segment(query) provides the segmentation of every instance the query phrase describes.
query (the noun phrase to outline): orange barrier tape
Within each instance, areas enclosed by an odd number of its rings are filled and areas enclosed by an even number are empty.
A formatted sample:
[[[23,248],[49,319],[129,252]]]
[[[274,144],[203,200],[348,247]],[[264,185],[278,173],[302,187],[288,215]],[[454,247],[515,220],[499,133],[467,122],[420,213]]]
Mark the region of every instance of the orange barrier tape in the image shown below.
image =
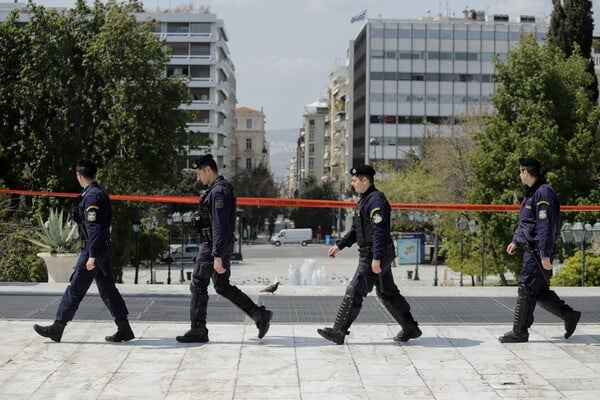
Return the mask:
[[[357,203],[349,201],[303,199],[273,198],[239,197],[237,204],[241,206],[286,207],[335,208],[354,208]],[[520,209],[518,205],[469,204],[463,203],[391,203],[392,209],[419,210],[458,211],[496,212],[516,212]],[[130,195],[110,194],[111,200],[145,202],[190,204],[198,204],[200,196],[135,195]],[[49,192],[22,190],[0,189],[0,193],[39,196],[65,197],[72,198],[78,197],[78,193]],[[600,212],[600,205],[566,205],[561,207],[561,211],[568,212]]]

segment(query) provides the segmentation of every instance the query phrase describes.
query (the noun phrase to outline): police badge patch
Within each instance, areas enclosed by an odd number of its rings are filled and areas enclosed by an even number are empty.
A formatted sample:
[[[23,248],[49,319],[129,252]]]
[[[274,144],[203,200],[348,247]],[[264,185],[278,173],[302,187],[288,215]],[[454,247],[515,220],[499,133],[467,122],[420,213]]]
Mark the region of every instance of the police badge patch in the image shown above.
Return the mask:
[[[96,211],[89,211],[87,214],[87,221],[90,222],[95,222],[97,217],[96,215]]]
[[[383,218],[381,214],[377,213],[372,217],[374,223],[377,224],[381,223],[383,220]]]
[[[540,210],[538,214],[538,219],[542,220],[547,219],[547,211],[545,210]]]
[[[219,209],[223,208],[224,206],[224,199],[221,197],[215,199],[215,207]]]

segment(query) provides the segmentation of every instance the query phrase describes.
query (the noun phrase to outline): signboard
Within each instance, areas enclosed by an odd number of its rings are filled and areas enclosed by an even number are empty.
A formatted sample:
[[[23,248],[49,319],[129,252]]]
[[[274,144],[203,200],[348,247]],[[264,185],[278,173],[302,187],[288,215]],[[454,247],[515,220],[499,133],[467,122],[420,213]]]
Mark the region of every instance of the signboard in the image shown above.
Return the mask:
[[[425,235],[421,233],[414,233],[412,234],[401,234],[397,242],[397,261],[400,265],[424,263],[425,245]]]

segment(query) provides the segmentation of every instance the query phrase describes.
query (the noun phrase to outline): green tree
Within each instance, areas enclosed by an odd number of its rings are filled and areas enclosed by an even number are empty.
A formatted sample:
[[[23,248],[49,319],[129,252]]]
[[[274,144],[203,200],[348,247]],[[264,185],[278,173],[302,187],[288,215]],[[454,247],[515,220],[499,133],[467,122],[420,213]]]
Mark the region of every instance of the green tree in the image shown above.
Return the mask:
[[[324,236],[331,234],[335,226],[335,214],[338,210],[327,208],[315,208],[299,207],[292,210],[290,217],[294,222],[295,228],[311,228],[315,233],[319,225],[322,227]],[[334,200],[338,199],[338,194],[333,187],[332,183],[328,181],[320,183],[312,174],[303,183],[303,187],[301,191],[301,198],[307,199]]]
[[[74,192],[80,191],[73,173],[76,159],[92,158],[100,168],[98,180],[111,193],[148,193],[168,184],[175,184],[180,178],[178,162],[188,140],[186,125],[191,115],[178,107],[189,99],[185,79],[179,76],[165,77],[164,72],[169,56],[164,51],[164,44],[154,32],[155,21],[138,22],[133,12],[142,11],[142,4],[138,0],[97,2],[89,8],[83,0],[78,0],[73,9],[58,11],[29,3],[27,9],[29,23],[21,24],[16,10],[0,26],[0,149],[0,179],[10,188]],[[114,204],[113,237],[115,243],[132,243],[131,220],[140,214],[139,206],[125,203]],[[49,202],[55,205],[64,201],[45,198],[34,198],[34,210],[47,210]],[[129,258],[127,246],[115,246],[115,266],[119,265]]]
[[[600,154],[598,144],[599,107],[589,99],[585,89],[592,80],[586,69],[587,60],[576,54],[568,58],[551,44],[538,45],[534,37],[529,35],[521,39],[518,47],[510,53],[507,62],[496,61],[498,87],[492,98],[496,112],[487,116],[485,128],[475,136],[478,149],[470,158],[470,164],[475,174],[469,185],[468,198],[472,203],[518,204],[524,189],[518,177],[518,158],[527,155],[541,159],[547,172],[546,176],[558,193],[562,204],[584,204],[598,201],[598,169],[600,165]],[[504,250],[512,238],[512,234],[517,218],[516,214],[494,213],[486,223],[494,264],[518,274],[520,270],[520,260],[516,257],[508,257]]]
[[[262,164],[250,170],[242,170],[237,172],[231,180],[233,186],[237,197],[265,197],[270,198],[279,197],[279,190],[273,178],[272,173]],[[254,238],[257,233],[264,228],[265,220],[275,220],[278,210],[273,207],[245,206],[240,207],[243,211],[242,217],[245,225],[249,227],[251,237]]]
[[[553,11],[551,17],[550,27],[547,40],[552,44],[560,49],[569,57],[574,53],[580,53],[582,57],[588,61],[587,66],[587,71],[593,76],[592,81],[587,87],[591,97],[592,101],[597,102],[599,94],[597,78],[594,71],[594,64],[591,54],[593,38],[594,22],[592,15],[592,1],[588,0],[553,0]]]

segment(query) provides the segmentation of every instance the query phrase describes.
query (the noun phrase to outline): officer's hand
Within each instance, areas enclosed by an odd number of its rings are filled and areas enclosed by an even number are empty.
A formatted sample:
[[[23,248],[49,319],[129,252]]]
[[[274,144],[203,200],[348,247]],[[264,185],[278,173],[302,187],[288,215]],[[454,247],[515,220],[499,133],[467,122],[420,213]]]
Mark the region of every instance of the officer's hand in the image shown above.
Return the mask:
[[[216,257],[214,258],[213,267],[216,273],[218,274],[222,274],[226,272],[226,270],[223,266],[222,258],[220,257]]]
[[[507,249],[506,250],[509,255],[514,255],[516,252],[518,248],[518,247],[515,243],[511,242],[507,247]]]
[[[377,274],[381,273],[381,269],[380,260],[373,259],[371,265],[371,266],[373,273]]]
[[[334,258],[336,254],[341,250],[339,248],[336,244],[328,249],[328,256],[332,258]]]
[[[96,259],[92,257],[89,257],[86,263],[86,268],[88,271],[92,271],[96,266],[97,265],[95,263]]]
[[[553,268],[552,262],[551,262],[550,258],[546,257],[542,257],[544,258],[541,258],[542,267],[546,270],[552,270]]]

